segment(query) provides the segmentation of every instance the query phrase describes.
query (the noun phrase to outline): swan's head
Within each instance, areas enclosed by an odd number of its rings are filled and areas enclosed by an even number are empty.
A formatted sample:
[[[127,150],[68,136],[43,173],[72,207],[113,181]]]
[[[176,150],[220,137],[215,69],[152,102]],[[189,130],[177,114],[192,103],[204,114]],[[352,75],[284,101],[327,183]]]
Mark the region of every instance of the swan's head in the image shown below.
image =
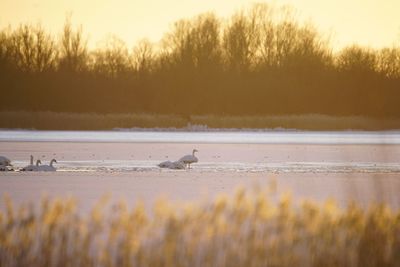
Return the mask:
[[[41,160],[39,158],[36,162],[37,167],[39,164],[41,164]]]
[[[193,149],[192,155],[196,154],[194,153],[197,152],[199,151],[197,149]]]
[[[55,163],[57,163],[57,160],[55,159],[50,160]]]

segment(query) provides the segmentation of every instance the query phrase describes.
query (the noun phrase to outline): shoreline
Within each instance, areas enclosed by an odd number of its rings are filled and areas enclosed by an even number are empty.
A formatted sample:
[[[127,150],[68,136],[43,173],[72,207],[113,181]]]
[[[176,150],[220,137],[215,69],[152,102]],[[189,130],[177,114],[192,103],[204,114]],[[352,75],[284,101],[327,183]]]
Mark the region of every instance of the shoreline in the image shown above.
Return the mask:
[[[100,130],[61,130],[55,129],[47,130],[31,128],[0,128],[0,131],[26,131],[49,132],[145,132],[180,133],[180,132],[187,133],[244,133],[248,132],[255,133],[323,133],[392,133],[400,133],[400,129],[374,130],[353,129],[335,130],[308,130],[296,129],[274,128],[210,128],[202,125],[194,125],[194,127],[184,127],[180,128],[170,127],[165,128],[155,127],[144,128],[140,127],[124,128],[116,128]],[[198,130],[196,126],[200,126]]]
[[[0,130],[0,142],[38,142],[97,143],[144,143],[148,144],[155,143],[160,144],[164,143],[183,144],[272,144],[292,145],[400,145],[400,131],[348,131],[344,132],[338,131],[331,132],[325,131],[270,131],[246,132],[242,131],[232,132],[223,131],[219,132],[193,132],[171,131],[167,132],[161,131],[84,131],[22,130]]]
[[[400,130],[400,118],[386,118],[359,116],[336,116],[320,114],[278,115],[247,115],[243,116],[225,115],[197,115],[187,116],[172,114],[127,113],[112,113],[108,114],[88,113],[76,113],[44,111],[0,111],[0,129],[25,129],[48,130],[102,130],[125,129],[186,129],[192,131],[206,131],[209,129],[242,129],[254,131],[266,129],[269,131],[280,130],[291,131],[303,130],[314,131],[340,131],[359,130],[368,131],[391,130]]]

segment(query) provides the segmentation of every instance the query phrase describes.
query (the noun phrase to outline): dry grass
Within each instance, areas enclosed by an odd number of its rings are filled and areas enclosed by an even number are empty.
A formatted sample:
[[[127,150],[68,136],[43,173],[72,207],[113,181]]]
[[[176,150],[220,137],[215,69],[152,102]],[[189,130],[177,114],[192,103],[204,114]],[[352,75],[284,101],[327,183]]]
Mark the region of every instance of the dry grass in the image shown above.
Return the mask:
[[[132,128],[136,127],[145,128],[183,128],[189,125],[201,125],[199,129],[210,128],[236,128],[241,129],[245,128],[262,129],[268,128],[271,129],[277,128],[311,130],[383,130],[400,129],[400,119],[390,118],[370,118],[358,116],[338,117],[317,114],[295,115],[269,116],[220,116],[208,115],[187,117],[176,115],[134,114],[108,114],[82,113],[67,113],[45,112],[4,111],[0,113],[0,128],[17,129],[60,130],[108,130],[116,128]]]
[[[249,194],[240,188],[233,197],[221,196],[209,203],[192,204],[181,207],[166,201],[159,201],[154,207],[153,212],[148,212],[141,203],[131,210],[123,203],[113,204],[107,213],[104,201],[100,201],[90,214],[82,215],[77,212],[76,203],[73,199],[55,200],[42,200],[40,208],[29,206],[14,207],[10,199],[5,199],[4,210],[0,212],[0,266],[144,266],[148,267],[155,266],[278,266],[400,266],[400,214],[392,211],[383,205],[372,206],[367,210],[363,210],[351,203],[346,210],[338,208],[332,200],[320,205],[308,201],[296,206],[292,205],[291,196],[284,196],[276,205],[269,201],[266,192],[256,192]]]
[[[388,118],[383,119],[371,118],[359,116],[354,116],[338,117],[319,114],[305,114],[301,115],[287,115],[265,116],[227,116],[223,117],[210,115],[204,116],[193,116],[193,124],[207,125],[208,127],[215,128],[259,128],[257,129],[268,128],[272,129],[279,128],[291,129],[312,130],[375,130],[396,129],[400,129],[400,119]]]
[[[0,112],[0,128],[7,128],[11,129],[15,128],[24,129],[53,130],[108,130],[116,128],[125,128],[140,127],[144,128],[165,127],[184,127],[187,123],[182,117],[166,115],[136,114],[107,114],[85,113],[68,113],[46,112],[29,112],[20,111],[16,112]]]

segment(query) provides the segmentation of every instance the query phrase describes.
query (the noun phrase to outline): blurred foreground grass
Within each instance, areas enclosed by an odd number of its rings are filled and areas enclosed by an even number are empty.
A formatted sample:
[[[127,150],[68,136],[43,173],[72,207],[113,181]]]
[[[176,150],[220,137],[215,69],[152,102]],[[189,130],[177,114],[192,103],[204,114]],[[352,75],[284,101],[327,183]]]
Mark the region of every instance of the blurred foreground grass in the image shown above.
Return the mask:
[[[3,204],[4,208],[0,214],[0,266],[175,266],[357,266],[400,266],[400,214],[392,211],[383,205],[375,205],[364,211],[355,204],[349,204],[346,209],[341,209],[330,200],[321,205],[307,201],[294,206],[289,195],[285,195],[275,204],[269,200],[266,192],[255,192],[250,194],[239,188],[233,197],[220,196],[212,202],[188,204],[182,206],[166,201],[158,201],[151,212],[145,209],[143,204],[138,204],[130,210],[123,202],[109,203],[104,199],[98,202],[89,214],[83,215],[78,213],[75,199],[42,199],[40,207],[25,205],[15,207],[10,199],[6,197]]]
[[[47,112],[7,111],[0,111],[0,128],[17,129],[58,130],[109,130],[117,128],[183,128],[188,127],[188,130],[204,130],[208,128],[248,128],[263,129],[267,128],[272,129],[277,128],[311,130],[381,130],[400,129],[400,119],[396,118],[372,118],[360,116],[348,116],[338,117],[319,114],[283,115],[257,116],[232,116],[198,115],[187,116],[175,115],[147,114],[131,114],[127,113],[123,114],[71,113]]]

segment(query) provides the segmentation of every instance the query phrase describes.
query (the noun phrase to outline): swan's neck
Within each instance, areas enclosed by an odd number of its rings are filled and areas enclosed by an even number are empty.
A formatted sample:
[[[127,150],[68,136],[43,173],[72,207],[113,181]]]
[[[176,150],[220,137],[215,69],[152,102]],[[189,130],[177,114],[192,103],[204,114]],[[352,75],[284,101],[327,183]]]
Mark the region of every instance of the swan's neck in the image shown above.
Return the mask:
[[[39,160],[36,161],[36,166],[40,166],[38,165],[42,162]]]
[[[193,150],[192,155],[195,156],[195,152],[197,151]]]
[[[52,161],[51,159],[50,166],[53,167],[53,163],[55,162],[54,158]]]
[[[30,165],[33,165],[33,156],[31,154],[30,159]]]

